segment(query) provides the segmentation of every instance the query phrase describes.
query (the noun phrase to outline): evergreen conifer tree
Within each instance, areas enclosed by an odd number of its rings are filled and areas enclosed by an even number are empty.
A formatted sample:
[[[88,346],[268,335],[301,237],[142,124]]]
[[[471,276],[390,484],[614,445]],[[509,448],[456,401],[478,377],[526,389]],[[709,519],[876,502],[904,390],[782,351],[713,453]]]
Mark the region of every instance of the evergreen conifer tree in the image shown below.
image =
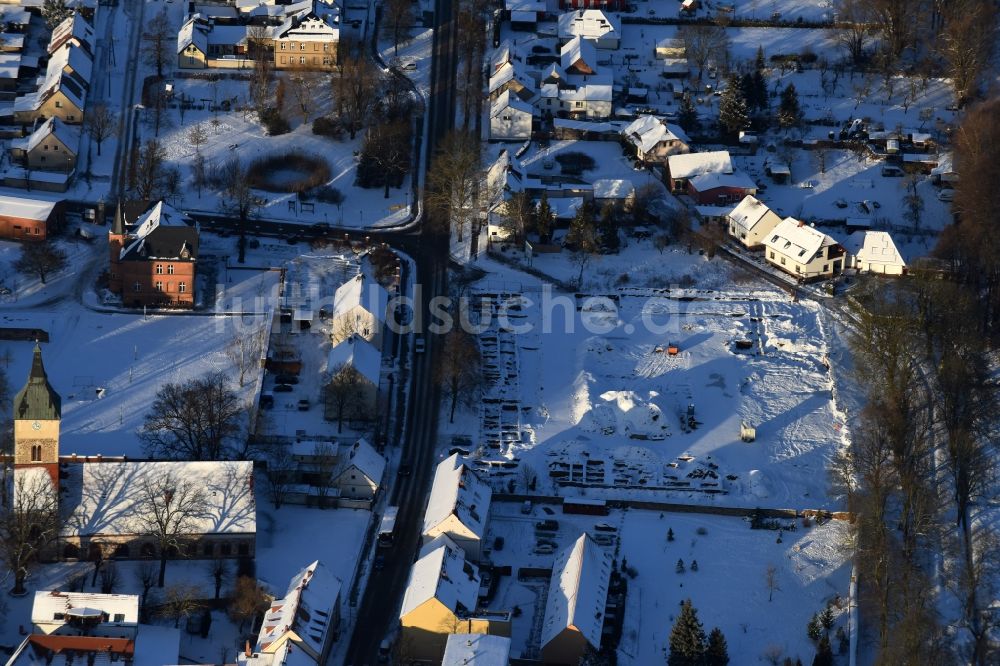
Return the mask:
[[[781,94],[778,115],[778,119],[780,127],[790,127],[795,125],[799,122],[801,115],[797,92],[793,83],[789,83],[784,89]]]
[[[689,598],[682,604],[680,613],[671,632],[669,643],[668,666],[701,666],[704,660],[706,652],[706,637],[702,625],[697,616],[697,612],[693,607]]]
[[[719,107],[719,124],[726,133],[734,134],[749,127],[749,116],[746,102],[737,76],[733,75],[728,80],[727,85],[720,98]]]
[[[821,639],[817,648],[817,652],[813,661],[813,666],[833,666],[833,655],[829,639],[825,634]]]
[[[689,131],[694,131],[698,129],[699,123],[696,111],[690,93],[685,93],[682,98],[678,115],[678,122],[682,129]]]
[[[704,662],[706,666],[725,666],[729,663],[728,646],[724,635],[718,627],[713,628],[708,637],[707,645]]]

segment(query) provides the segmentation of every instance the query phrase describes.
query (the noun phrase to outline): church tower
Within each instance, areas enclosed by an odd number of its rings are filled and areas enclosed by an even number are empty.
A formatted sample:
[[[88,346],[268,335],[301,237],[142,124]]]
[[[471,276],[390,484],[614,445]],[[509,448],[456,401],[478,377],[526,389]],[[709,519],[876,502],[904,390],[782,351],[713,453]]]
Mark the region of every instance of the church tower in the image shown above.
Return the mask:
[[[59,486],[59,447],[61,408],[61,399],[49,383],[43,364],[40,348],[36,342],[31,370],[26,384],[14,397],[14,470],[32,467],[41,467],[47,470],[55,487]]]

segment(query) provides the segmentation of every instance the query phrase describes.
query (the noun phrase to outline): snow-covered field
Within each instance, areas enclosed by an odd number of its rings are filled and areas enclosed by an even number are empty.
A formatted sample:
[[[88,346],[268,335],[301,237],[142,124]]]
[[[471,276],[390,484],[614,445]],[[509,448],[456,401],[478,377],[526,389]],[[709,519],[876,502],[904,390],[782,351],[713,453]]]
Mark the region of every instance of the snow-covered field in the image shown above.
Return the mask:
[[[596,522],[616,527],[620,542],[609,549],[618,564],[627,563],[638,575],[628,579],[623,635],[618,650],[619,663],[630,666],[664,663],[667,640],[681,601],[691,599],[707,632],[717,625],[726,636],[732,664],[749,664],[764,661],[764,652],[777,645],[782,655],[810,662],[815,649],[805,634],[809,617],[833,602],[838,626],[846,628],[847,593],[851,567],[846,525],[838,521],[782,532],[782,543],[777,543],[777,531],[750,529],[746,520],[731,517],[636,510],[614,511],[607,517],[565,515],[555,506],[552,516],[537,506],[531,516],[520,515],[517,504],[493,503],[489,538],[504,537],[503,550],[491,552],[494,564],[514,566],[514,577],[503,577],[490,608],[520,608],[524,614],[513,625],[513,655],[530,646],[533,614],[545,612],[539,601],[548,581],[527,583],[516,580],[518,567],[551,567],[555,555],[535,553],[536,539],[533,522],[551,518],[559,522],[559,529],[543,538],[558,545],[557,553],[584,532],[595,533]],[[765,573],[770,565],[776,569],[777,587],[770,602]],[[675,573],[678,558],[684,561],[685,573]],[[667,541],[667,529],[673,530],[674,541]],[[697,560],[697,571],[691,571],[692,560]]]

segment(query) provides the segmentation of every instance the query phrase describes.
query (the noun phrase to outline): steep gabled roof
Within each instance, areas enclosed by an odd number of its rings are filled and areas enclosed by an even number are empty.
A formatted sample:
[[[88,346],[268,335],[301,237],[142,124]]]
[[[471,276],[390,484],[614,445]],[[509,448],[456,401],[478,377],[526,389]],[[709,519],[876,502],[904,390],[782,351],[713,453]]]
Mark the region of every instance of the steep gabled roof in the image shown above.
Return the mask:
[[[456,453],[441,462],[437,467],[425,515],[422,533],[426,534],[446,520],[450,515],[455,515],[464,526],[480,538],[485,538],[485,526],[492,494],[488,485],[483,481],[468,467],[462,464]]]
[[[599,647],[603,625],[611,570],[611,557],[586,534],[582,534],[573,545],[561,552],[554,563],[540,639],[540,643],[543,647],[568,627],[575,627],[593,648]]]
[[[53,29],[47,49],[51,55],[64,44],[72,39],[92,53],[94,49],[94,30],[80,12],[74,12],[73,16],[68,17]]]
[[[385,289],[377,281],[370,279],[363,271],[343,284],[335,291],[332,317],[335,319],[355,307],[360,306],[372,314],[380,325],[385,323],[389,297]]]
[[[836,240],[820,231],[793,218],[789,217],[779,223],[764,242],[766,247],[798,261],[809,262],[822,248],[838,244]]]
[[[189,17],[182,26],[178,32],[177,45],[177,53],[179,54],[186,50],[188,46],[193,45],[203,54],[208,55],[208,46],[207,27],[200,18],[198,14]]]
[[[163,201],[158,201],[132,226],[120,255],[120,260],[170,259],[174,260],[195,261],[198,256],[199,238],[197,228],[188,225],[188,218]]]
[[[57,420],[61,418],[61,398],[49,382],[43,364],[40,346],[36,343],[33,354],[33,360],[27,383],[16,395],[14,399],[14,418],[24,420]]]
[[[516,96],[512,94],[510,89],[507,89],[495,100],[491,104],[491,118],[496,118],[508,108],[510,108],[516,111],[532,115],[533,107]]]
[[[317,560],[301,570],[293,577],[283,598],[273,600],[265,614],[258,636],[255,652],[274,651],[273,645],[286,637],[299,640],[313,654],[322,655],[340,599],[342,582],[330,572],[323,563]],[[309,663],[316,663],[311,657]],[[275,663],[285,663],[282,659]]]
[[[600,9],[582,9],[563,13],[558,18],[558,34],[561,39],[571,39],[577,36],[590,40],[598,40],[608,36],[619,37],[621,32],[620,20],[615,16]]]
[[[777,215],[765,204],[752,195],[747,195],[743,199],[733,210],[729,215],[730,221],[737,226],[745,231],[749,232],[762,220],[769,215],[773,216],[777,219]]]
[[[594,43],[578,36],[572,39],[563,46],[560,51],[560,64],[564,70],[569,70],[576,62],[581,61],[596,73],[597,67],[597,55]]]
[[[690,185],[697,191],[702,192],[721,187],[725,187],[756,191],[757,185],[748,175],[740,171],[736,171],[732,173],[704,173],[693,176],[689,181]]]
[[[431,599],[436,599],[455,614],[460,615],[474,611],[477,605],[480,580],[477,567],[466,561],[464,551],[444,535],[424,548],[420,557],[414,564],[411,569],[400,612],[400,619],[405,617]]]
[[[377,486],[381,484],[386,464],[385,458],[374,449],[364,438],[360,438],[350,448],[346,455],[341,475],[351,468],[356,468],[373,483]]]
[[[29,152],[35,148],[45,139],[51,135],[55,135],[58,140],[75,156],[79,148],[81,133],[80,126],[67,124],[57,117],[51,117],[40,125],[27,138],[11,141],[11,147]]]
[[[622,132],[629,141],[635,145],[644,153],[649,152],[662,142],[667,141],[680,141],[687,145],[691,142],[681,128],[667,123],[661,119],[651,115],[642,115],[630,123]]]
[[[691,178],[699,174],[712,173],[733,173],[732,162],[728,151],[713,151],[673,155],[668,157],[668,166],[671,178]]]
[[[863,262],[905,267],[906,262],[896,246],[889,232],[865,230],[852,233],[843,244],[846,251]]]
[[[327,372],[333,372],[336,368],[347,367],[354,368],[359,374],[378,387],[380,380],[381,358],[381,352],[365,339],[353,333],[346,339],[336,345],[330,350],[327,360]]]

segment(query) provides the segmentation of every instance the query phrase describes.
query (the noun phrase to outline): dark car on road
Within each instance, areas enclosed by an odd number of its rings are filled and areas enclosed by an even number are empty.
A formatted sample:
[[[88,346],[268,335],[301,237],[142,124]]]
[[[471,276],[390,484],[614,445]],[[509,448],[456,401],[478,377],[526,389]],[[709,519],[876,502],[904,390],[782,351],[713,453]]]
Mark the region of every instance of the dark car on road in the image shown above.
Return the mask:
[[[278,384],[296,385],[300,382],[297,376],[288,374],[278,374],[275,380]]]
[[[286,384],[277,384],[273,390],[276,393],[291,393],[294,389],[292,385]]]

